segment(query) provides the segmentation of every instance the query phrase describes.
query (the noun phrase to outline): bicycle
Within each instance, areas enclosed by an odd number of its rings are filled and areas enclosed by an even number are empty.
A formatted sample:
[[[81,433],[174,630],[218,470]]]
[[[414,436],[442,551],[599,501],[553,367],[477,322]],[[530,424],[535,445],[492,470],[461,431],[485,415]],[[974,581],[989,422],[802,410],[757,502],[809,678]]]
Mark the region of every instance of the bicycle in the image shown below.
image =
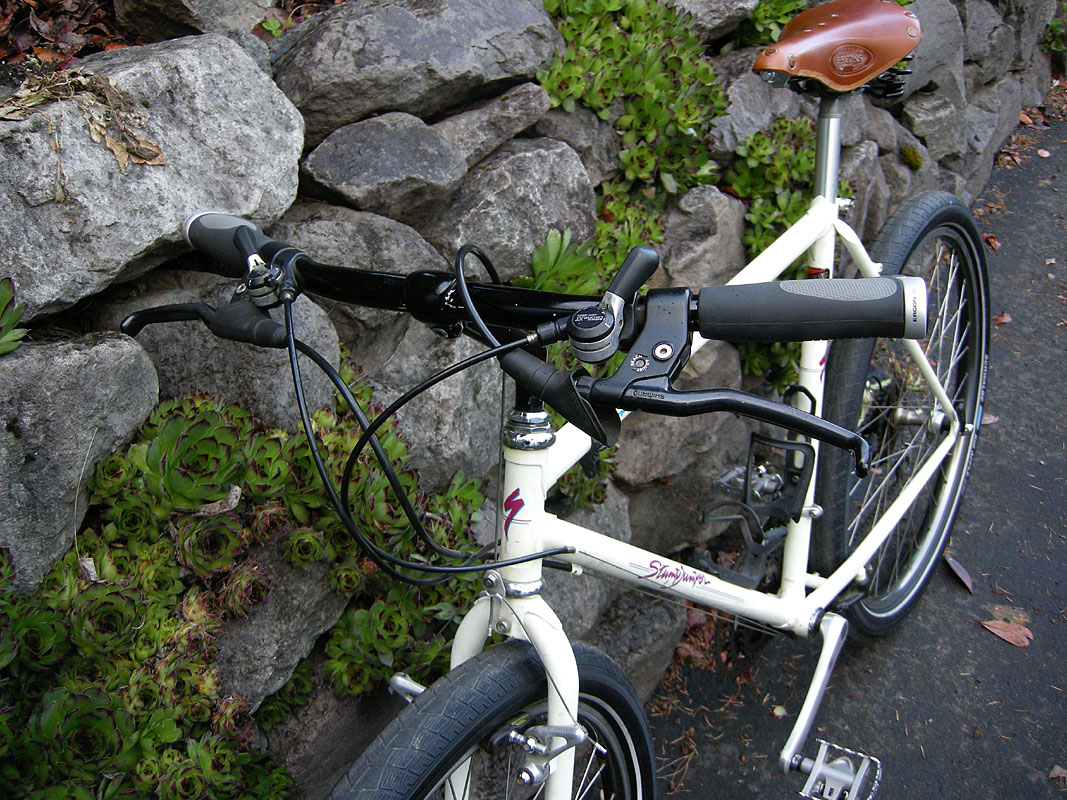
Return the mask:
[[[338,375],[293,333],[291,303],[301,290],[344,302],[402,311],[456,335],[467,332],[491,348],[416,387],[386,410],[387,415],[434,381],[493,356],[516,384],[516,402],[505,423],[497,550],[492,561],[473,562],[469,555],[426,545],[463,563],[437,568],[388,554],[361,536],[345,509],[351,464],[379,425],[358,414],[363,431],[337,493],[318,460],[325,487],[340,516],[382,570],[411,583],[434,581],[460,570],[481,570],[484,588],[457,628],[448,675],[428,688],[397,674],[390,685],[411,701],[337,784],[331,798],[508,796],[585,797],[590,791],[635,798],[656,797],[652,744],[641,704],[619,668],[607,656],[581,643],[572,645],[541,593],[543,567],[589,572],[799,637],[821,637],[821,651],[802,708],[778,759],[780,770],[807,775],[801,795],[822,798],[875,796],[882,768],[878,758],[821,740],[814,759],[800,755],[846,635],[881,637],[897,626],[918,600],[946,543],[961,498],[981,422],[990,332],[987,277],[980,239],[967,207],[946,192],[927,192],[908,201],[887,223],[868,252],[839,214],[847,202],[837,198],[841,95],[862,88],[889,96],[903,88],[899,63],[919,41],[918,20],[897,4],[837,0],[800,14],[754,65],[766,80],[820,96],[815,194],[807,213],[723,287],[638,291],[659,265],[652,247],[634,248],[602,298],[582,298],[466,281],[463,262],[472,254],[493,273],[489,259],[475,247],[460,248],[454,274],[425,272],[404,276],[323,265],[237,217],[205,211],[187,221],[184,236],[193,247],[247,273],[228,308],[189,304],[136,312],[121,327],[132,335],[151,322],[201,318],[219,336],[287,350],[309,442],[315,443],[301,389],[297,353],[308,355],[346,392]],[[758,502],[753,455],[743,473],[741,498],[730,505],[747,525],[745,567],[693,567],[563,521],[545,511],[546,493],[568,468],[618,436],[620,415],[636,410],[679,416],[727,410],[792,431],[786,440],[759,439],[785,453],[781,479],[770,502]],[[710,341],[802,341],[798,383],[785,404],[731,390],[677,391],[671,384],[693,352]],[[621,350],[629,355],[612,375],[599,379],[559,371],[542,361],[543,347],[562,340],[582,363],[600,364]],[[828,279],[773,282],[806,252],[809,270]],[[858,270],[858,278],[832,277],[837,239]],[[545,403],[569,421],[554,432]],[[777,581],[767,577],[768,554],[781,560]],[[266,313],[280,304],[285,310],[285,326]],[[483,649],[493,633],[509,641]]]

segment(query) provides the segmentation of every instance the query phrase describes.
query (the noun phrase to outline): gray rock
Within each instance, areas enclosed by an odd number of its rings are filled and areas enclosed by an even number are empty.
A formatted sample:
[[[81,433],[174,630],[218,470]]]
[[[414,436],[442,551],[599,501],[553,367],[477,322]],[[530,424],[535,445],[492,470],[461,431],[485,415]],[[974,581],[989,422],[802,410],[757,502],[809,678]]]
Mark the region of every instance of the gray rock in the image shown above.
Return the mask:
[[[577,152],[590,177],[592,184],[596,186],[615,177],[620,172],[619,159],[621,148],[621,137],[617,134],[611,121],[600,119],[592,110],[577,105],[572,113],[559,108],[553,109],[536,125],[536,131],[539,135],[566,142]]]
[[[863,141],[868,123],[867,119],[869,106],[869,101],[866,95],[862,93],[846,95],[842,98],[841,141],[842,146],[846,148],[855,146]]]
[[[716,72],[724,83],[729,104],[725,114],[713,120],[709,155],[718,160],[730,160],[736,150],[750,135],[767,129],[778,118],[794,118],[810,113],[811,103],[794,92],[771,87],[750,70],[758,49],[749,48],[712,59]]]
[[[115,0],[115,13],[121,28],[128,34],[135,35],[151,41],[174,38],[197,33],[211,33],[250,32],[256,23],[264,19],[264,4],[255,0],[155,0]]]
[[[599,624],[599,619],[610,603],[619,593],[613,584],[599,580],[589,574],[579,575],[548,569],[543,573],[546,585],[544,596],[559,617],[568,636],[573,639],[583,639]],[[563,517],[568,521],[628,543],[632,536],[629,521],[628,497],[609,482],[604,503],[592,509],[571,512]]]
[[[274,63],[277,83],[305,116],[308,144],[315,145],[331,131],[383,110],[399,110],[427,118],[453,107],[498,93],[501,85],[531,80],[539,69],[547,64],[562,41],[539,0],[505,0],[488,4],[477,0],[370,0],[342,4],[324,13],[303,31],[297,29],[295,39]]]
[[[744,231],[746,207],[743,202],[726,194],[711,186],[703,186],[692,189],[678,199],[677,203],[668,213],[662,248],[668,253],[663,268],[669,280],[669,285],[697,289],[721,284],[744,266],[746,260],[742,237]]]
[[[995,154],[1016,128],[1022,103],[1022,90],[1019,80],[1009,73],[996,82],[978,91],[974,96],[974,105],[968,106],[966,113],[966,139],[968,150],[962,161],[961,168],[967,180],[966,192],[972,197],[977,196],[988,181],[991,174]]]
[[[0,385],[5,386],[0,399],[0,547],[9,548],[15,570],[14,587],[23,592],[34,589],[55,561],[66,553],[89,505],[86,486],[98,461],[129,441],[158,400],[156,375],[144,351],[127,337],[95,333],[72,342],[48,344],[26,343],[0,359]]]
[[[333,132],[307,156],[302,165],[302,175],[310,180],[319,193],[338,198],[357,209],[409,222],[422,218],[434,204],[447,198],[460,184],[467,170],[464,155],[436,130],[410,114],[393,112],[378,117],[347,125]]]
[[[907,78],[903,100],[920,90],[929,92],[934,89],[956,109],[962,111],[966,99],[963,72],[964,48],[964,31],[958,12],[950,0],[917,0],[908,7],[920,20],[922,28],[922,39],[912,54],[915,58],[908,64],[913,73]]]
[[[149,354],[159,376],[159,388],[161,396],[180,397],[197,390],[246,407],[265,424],[293,431],[302,430],[286,350],[272,350],[217,338],[200,322],[178,322],[165,325],[150,325],[137,335],[137,340]],[[130,298],[115,298],[95,306],[90,316],[99,328],[115,330],[124,317],[135,310],[172,303],[203,302],[217,308],[230,302],[235,284],[233,280],[198,272],[158,271],[144,280],[144,290]],[[300,297],[293,306],[298,337],[319,351],[336,367],[339,359],[337,336],[324,311],[306,297]],[[306,399],[311,409],[333,406],[334,397],[332,385],[316,366],[302,355],[300,364]],[[275,319],[280,319],[280,310],[274,310]]]
[[[448,270],[451,266],[410,227],[386,217],[318,202],[297,202],[270,230],[274,238],[302,249],[318,261],[347,268],[402,274],[426,270]],[[316,297],[316,302],[326,310],[334,324],[341,340],[348,346],[351,357],[365,372],[374,372],[392,356],[409,324],[415,324],[407,314],[347,304]]]
[[[728,34],[750,14],[758,4],[759,0],[673,0],[672,5],[692,16],[695,30],[707,42]]]
[[[1030,66],[1032,54],[1037,50],[1035,45],[1040,39],[1048,23],[1053,17],[1059,7],[1059,0],[998,0],[997,4],[1003,14],[1005,23],[1010,24],[1016,34],[1015,60],[1014,69],[1025,69]],[[1047,91],[1047,84],[1043,89]]]
[[[684,605],[651,598],[642,592],[631,592],[620,597],[608,611],[594,635],[590,637],[590,643],[604,651],[621,666],[641,699],[647,701],[658,684],[664,671],[673,659],[674,648],[683,635],[687,616]]]
[[[375,690],[356,696],[336,696],[322,670],[323,656],[312,653],[312,688],[308,704],[297,708],[291,716],[267,731],[268,753],[274,762],[285,767],[294,784],[294,797],[304,800],[321,800],[362,751],[380,731],[403,707],[404,701],[383,689]]]
[[[959,123],[959,114],[957,108],[947,97],[940,93],[924,93],[914,94],[904,105],[902,117],[910,130],[924,142],[931,158],[938,161],[962,153],[964,146],[964,129]]]
[[[538,84],[526,83],[509,90],[500,96],[442,120],[434,125],[434,129],[462,154],[468,167],[472,167],[502,144],[538,122],[551,108],[551,100],[547,92]]]
[[[274,220],[295,197],[302,130],[300,115],[240,47],[222,36],[210,35],[98,54],[81,61],[82,70],[109,77],[117,88],[130,94],[147,121],[137,135],[161,147],[165,165],[127,165],[124,175],[110,150],[90,140],[86,121],[74,100],[49,104],[22,122],[0,122],[0,149],[8,154],[0,181],[0,247],[18,267],[17,284],[29,318],[59,311],[117,281],[132,279],[180,252],[182,222],[197,209],[219,208],[262,222]],[[67,200],[56,203],[57,181],[61,182]]]
[[[889,111],[872,105],[867,105],[866,122],[864,133],[864,137],[877,143],[880,154],[893,153],[897,152],[898,142],[897,130],[900,125]]]
[[[855,147],[849,148],[842,153],[840,172],[841,177],[849,182],[853,193],[853,205],[846,218],[847,223],[860,235],[862,241],[869,241],[877,232],[885,222],[889,197],[889,191],[878,160],[878,146],[872,141],[865,141]]]
[[[398,426],[406,436],[411,456],[411,465],[419,470],[421,487],[427,491],[442,490],[458,470],[471,477],[484,475],[497,461],[500,412],[500,372],[495,363],[481,363],[442,382],[421,394],[398,413]],[[445,339],[435,336],[425,325],[413,324],[407,329],[394,354],[384,365],[369,376],[376,388],[375,397],[387,404],[422,380],[484,348],[468,338]]]
[[[965,61],[975,65],[974,82],[967,82],[970,90],[1006,73],[1016,57],[1015,29],[1004,22],[999,11],[987,0],[965,0],[957,5],[964,28],[965,38],[964,55]]]
[[[255,710],[265,697],[280,689],[290,678],[297,664],[309,654],[318,636],[332,627],[344,610],[349,599],[331,590],[328,578],[329,566],[318,561],[307,568],[294,567],[285,559],[283,542],[276,541],[251,548],[247,557],[256,561],[271,584],[266,601],[253,608],[246,618],[229,620],[221,626],[214,641],[219,651],[214,663],[222,671],[222,695],[245,695]]]
[[[595,198],[588,175],[576,153],[566,143],[546,138],[514,140],[504,145],[468,174],[456,198],[419,232],[449,259],[465,243],[476,244],[489,255],[503,280],[528,273],[533,247],[543,244],[550,229],[570,230],[576,243],[591,238],[595,227]]]

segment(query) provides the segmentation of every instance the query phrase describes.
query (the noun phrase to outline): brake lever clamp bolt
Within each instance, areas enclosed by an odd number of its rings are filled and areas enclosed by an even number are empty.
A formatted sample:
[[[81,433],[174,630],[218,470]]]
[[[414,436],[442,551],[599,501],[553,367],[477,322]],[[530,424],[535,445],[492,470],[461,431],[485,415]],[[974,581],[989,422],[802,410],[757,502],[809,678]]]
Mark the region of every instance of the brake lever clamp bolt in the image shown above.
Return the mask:
[[[674,352],[673,348],[668,342],[661,342],[654,347],[653,356],[656,360],[665,361],[672,357]]]

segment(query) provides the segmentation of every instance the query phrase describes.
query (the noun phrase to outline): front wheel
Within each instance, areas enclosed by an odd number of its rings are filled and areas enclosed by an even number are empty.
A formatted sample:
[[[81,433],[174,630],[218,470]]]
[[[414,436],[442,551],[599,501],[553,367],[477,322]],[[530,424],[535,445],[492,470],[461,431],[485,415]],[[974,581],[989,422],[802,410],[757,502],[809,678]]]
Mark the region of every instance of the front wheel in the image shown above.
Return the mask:
[[[962,432],[932,480],[923,487],[868,567],[864,597],[847,609],[851,630],[861,638],[880,637],[892,630],[910,610],[925,587],[944,548],[962,496],[982,416],[990,333],[988,282],[981,241],[969,210],[955,197],[945,192],[927,192],[911,199],[895,213],[873,242],[870,253],[886,274],[922,276],[928,286],[928,337],[920,343],[960,419]],[[857,431],[867,439],[871,453],[871,473],[862,480],[852,474],[850,457],[841,451],[823,447],[818,476],[818,503],[825,509],[812,541],[812,565],[824,575],[836,568],[869,531],[949,432],[943,411],[899,340],[837,340],[831,346],[826,369],[825,419]]]
[[[546,721],[547,682],[543,667],[529,643],[512,642],[492,648],[463,663],[421,694],[378,736],[333,789],[327,800],[422,800],[427,797],[451,800],[536,797],[541,786],[521,786],[517,777],[523,762],[523,750],[508,740],[510,731],[521,733]],[[656,788],[650,733],[640,702],[619,667],[599,650],[577,642],[573,648],[578,665],[580,688],[578,722],[588,731],[588,741],[576,748],[572,797],[627,800],[654,800]]]

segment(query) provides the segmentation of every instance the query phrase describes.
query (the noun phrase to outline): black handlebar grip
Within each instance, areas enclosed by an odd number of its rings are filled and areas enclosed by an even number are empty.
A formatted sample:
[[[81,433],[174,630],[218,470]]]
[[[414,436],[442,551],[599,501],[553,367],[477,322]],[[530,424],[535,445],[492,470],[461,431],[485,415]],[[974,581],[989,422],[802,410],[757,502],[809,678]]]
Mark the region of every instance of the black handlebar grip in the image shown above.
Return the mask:
[[[697,330],[704,338],[737,342],[767,342],[879,337],[898,338],[922,338],[926,331],[927,301],[925,282],[920,278],[896,276],[877,278],[787,281],[707,288],[700,291],[698,297]]]
[[[659,264],[659,257],[657,252],[651,247],[647,245],[638,245],[632,249],[617,272],[607,290],[627,303],[631,302],[635,294],[647,281],[655,271]]]
[[[239,268],[243,271],[247,266],[245,258],[234,241],[234,234],[238,228],[243,227],[249,229],[255,250],[268,262],[273,253],[284,247],[264,234],[259,228],[249,221],[237,216],[211,211],[200,211],[187,219],[183,228],[184,239],[195,249],[230,267]]]

